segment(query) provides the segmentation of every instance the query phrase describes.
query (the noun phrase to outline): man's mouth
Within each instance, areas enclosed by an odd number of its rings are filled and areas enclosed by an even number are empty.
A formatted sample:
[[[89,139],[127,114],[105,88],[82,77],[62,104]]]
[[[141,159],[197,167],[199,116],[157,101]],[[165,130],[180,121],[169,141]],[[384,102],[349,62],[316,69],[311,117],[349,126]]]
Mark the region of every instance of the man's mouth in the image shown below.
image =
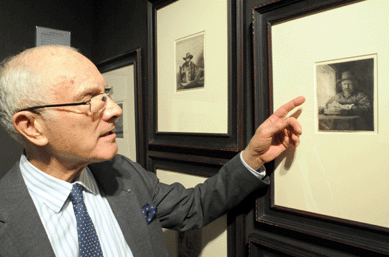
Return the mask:
[[[101,136],[102,137],[110,135],[114,133],[113,131],[110,131],[106,133]]]

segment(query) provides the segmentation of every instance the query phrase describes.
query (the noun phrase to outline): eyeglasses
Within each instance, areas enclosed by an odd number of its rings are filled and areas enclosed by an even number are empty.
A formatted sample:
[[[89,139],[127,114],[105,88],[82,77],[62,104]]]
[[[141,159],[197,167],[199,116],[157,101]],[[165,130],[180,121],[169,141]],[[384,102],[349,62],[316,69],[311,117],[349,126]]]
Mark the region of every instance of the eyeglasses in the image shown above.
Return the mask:
[[[73,103],[57,104],[49,105],[45,105],[30,107],[19,110],[17,112],[25,111],[29,111],[37,109],[53,107],[75,106],[82,105],[89,105],[91,114],[95,114],[101,112],[105,107],[106,106],[107,98],[111,96],[113,92],[113,88],[112,87],[110,88],[105,88],[105,92],[94,96],[89,100],[84,102]]]

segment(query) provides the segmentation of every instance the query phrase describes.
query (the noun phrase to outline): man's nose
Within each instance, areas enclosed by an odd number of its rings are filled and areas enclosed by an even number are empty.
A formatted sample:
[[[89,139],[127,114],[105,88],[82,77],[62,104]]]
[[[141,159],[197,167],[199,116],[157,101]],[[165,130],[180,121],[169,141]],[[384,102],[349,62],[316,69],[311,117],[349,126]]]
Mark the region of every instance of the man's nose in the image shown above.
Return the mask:
[[[103,119],[108,120],[113,118],[115,119],[119,118],[122,114],[123,111],[122,111],[121,107],[117,104],[109,97],[108,97],[107,101],[106,105],[107,104],[106,108],[104,111]]]

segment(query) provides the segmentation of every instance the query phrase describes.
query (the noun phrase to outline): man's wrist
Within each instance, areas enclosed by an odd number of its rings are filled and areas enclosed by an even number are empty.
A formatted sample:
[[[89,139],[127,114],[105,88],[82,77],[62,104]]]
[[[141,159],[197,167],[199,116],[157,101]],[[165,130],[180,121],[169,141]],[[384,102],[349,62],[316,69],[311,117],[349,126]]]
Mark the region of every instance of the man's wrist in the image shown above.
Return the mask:
[[[243,150],[240,154],[240,158],[242,163],[253,175],[259,179],[261,179],[265,177],[266,175],[266,170],[264,166],[265,165],[261,165],[258,169],[254,170],[251,166],[247,164],[243,157]]]
[[[257,158],[251,154],[250,155],[250,151],[247,147],[245,150],[241,152],[241,157],[244,162],[250,167],[254,170],[258,170],[260,167],[264,165],[264,162],[262,162]]]

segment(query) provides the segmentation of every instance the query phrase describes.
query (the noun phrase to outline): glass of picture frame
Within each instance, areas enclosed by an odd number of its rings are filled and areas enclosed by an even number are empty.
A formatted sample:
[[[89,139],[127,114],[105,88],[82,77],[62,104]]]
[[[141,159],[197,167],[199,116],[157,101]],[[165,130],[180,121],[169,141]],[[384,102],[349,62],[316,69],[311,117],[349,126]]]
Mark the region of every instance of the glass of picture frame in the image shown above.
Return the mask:
[[[389,127],[384,109],[388,107],[383,99],[389,92],[387,87],[381,87],[385,84],[387,73],[388,49],[383,31],[389,29],[389,23],[385,18],[388,14],[389,4],[384,1],[343,1],[326,0],[322,1],[276,1],[272,4],[255,7],[253,11],[254,53],[255,70],[256,126],[263,121],[284,102],[295,96],[304,95],[306,99],[299,120],[303,127],[300,146],[296,149],[288,151],[268,166],[271,176],[271,186],[266,196],[257,199],[256,221],[290,229],[381,253],[389,254],[389,224],[386,218],[389,213],[389,208],[385,201],[389,195],[387,188],[389,177],[382,169],[385,165],[386,157],[382,150],[388,140],[386,131]],[[336,98],[339,105],[345,105],[339,97],[355,97],[356,95],[368,98],[369,112],[359,126],[356,120],[361,121],[363,111],[350,114],[345,111],[333,112],[327,109],[332,98]],[[342,88],[345,80],[357,85],[349,95]],[[350,103],[360,108],[361,102]]]
[[[242,115],[243,109],[242,57],[243,53],[241,31],[242,21],[242,0],[236,0],[198,1],[194,0],[172,1],[156,0],[149,3],[149,88],[148,92],[149,110],[149,147],[163,151],[169,148],[213,150],[221,151],[236,152],[242,149],[243,141]]]

